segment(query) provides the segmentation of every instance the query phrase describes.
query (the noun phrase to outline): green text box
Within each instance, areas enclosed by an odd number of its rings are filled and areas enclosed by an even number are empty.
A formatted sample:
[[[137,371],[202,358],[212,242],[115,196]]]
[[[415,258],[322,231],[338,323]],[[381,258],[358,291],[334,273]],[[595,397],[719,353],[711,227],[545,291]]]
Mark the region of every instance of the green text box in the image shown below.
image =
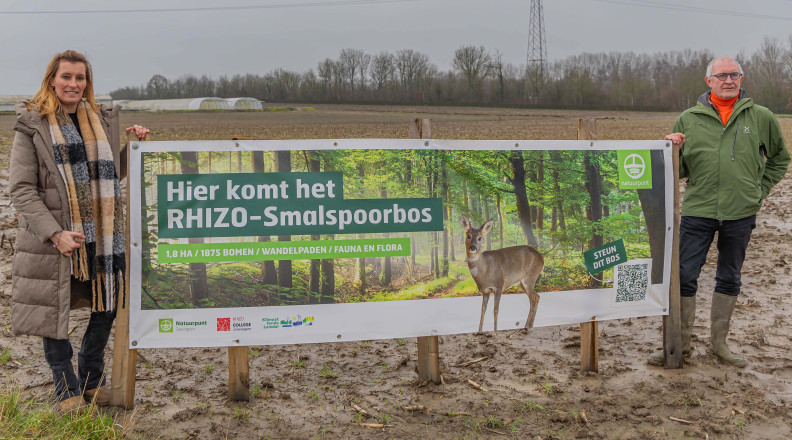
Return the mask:
[[[378,233],[438,231],[443,229],[443,207],[442,198],[343,199],[343,175],[339,172],[308,173],[304,172],[286,173],[253,173],[162,175],[157,177],[158,237],[163,238],[219,237]]]
[[[410,238],[385,238],[379,239],[300,241],[280,242],[211,243],[177,244],[158,244],[158,262],[162,264],[187,263],[287,260],[361,258],[410,255]]]
[[[627,262],[627,255],[622,238],[597,248],[584,252],[584,257],[586,268],[590,274],[601,272],[611,267]]]

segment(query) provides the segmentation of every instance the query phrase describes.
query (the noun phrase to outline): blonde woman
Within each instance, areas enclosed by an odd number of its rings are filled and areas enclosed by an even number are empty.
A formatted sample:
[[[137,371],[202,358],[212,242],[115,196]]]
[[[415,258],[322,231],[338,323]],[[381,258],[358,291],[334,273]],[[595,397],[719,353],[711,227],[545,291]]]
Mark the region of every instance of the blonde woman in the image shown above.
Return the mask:
[[[92,398],[100,405],[109,403],[104,376],[104,352],[114,320],[117,301],[123,301],[125,281],[125,209],[118,181],[126,176],[125,156],[120,147],[118,108],[108,109],[95,103],[91,65],[83,54],[68,50],[54,56],[48,66],[40,88],[33,99],[16,105],[17,119],[10,166],[10,190],[12,202],[20,216],[16,252],[13,263],[13,286],[12,327],[15,333],[43,337],[44,355],[52,371],[59,410],[64,411],[79,410]],[[90,304],[91,316],[78,355],[78,370],[75,374],[72,362],[73,353],[68,334],[70,309]],[[142,139],[149,130],[136,125],[126,129]]]

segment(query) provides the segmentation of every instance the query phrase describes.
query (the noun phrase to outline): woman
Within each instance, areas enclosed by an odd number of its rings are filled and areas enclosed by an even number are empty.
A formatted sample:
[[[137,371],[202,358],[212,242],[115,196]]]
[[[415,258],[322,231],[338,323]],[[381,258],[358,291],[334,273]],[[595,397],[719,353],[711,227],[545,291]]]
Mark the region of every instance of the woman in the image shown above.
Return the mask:
[[[117,301],[122,301],[125,287],[125,208],[118,181],[126,175],[125,153],[119,150],[118,108],[108,109],[94,102],[92,67],[85,56],[75,51],[68,50],[54,56],[48,66],[40,89],[33,99],[16,105],[17,119],[10,166],[10,190],[12,202],[20,216],[16,252],[13,263],[13,286],[12,327],[15,333],[42,336],[45,357],[52,370],[59,410],[66,411],[81,409],[93,397],[99,405],[109,403],[109,392],[104,387],[104,351],[114,320]],[[72,363],[73,353],[68,334],[70,310],[87,297],[92,313],[78,355],[78,370],[76,375]],[[149,131],[144,127],[136,125],[126,129],[142,139]]]

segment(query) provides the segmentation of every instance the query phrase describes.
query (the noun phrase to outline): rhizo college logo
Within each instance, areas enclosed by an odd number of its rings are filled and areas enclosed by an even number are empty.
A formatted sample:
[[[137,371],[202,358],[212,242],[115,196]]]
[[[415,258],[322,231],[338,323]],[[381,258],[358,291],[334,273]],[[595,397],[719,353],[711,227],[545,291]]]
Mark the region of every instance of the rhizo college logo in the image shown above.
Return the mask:
[[[217,332],[238,331],[248,331],[252,329],[252,323],[246,322],[244,317],[236,317],[230,318],[217,318]]]
[[[643,158],[638,154],[629,154],[625,159],[623,166],[625,171],[629,177],[633,179],[637,179],[643,176],[646,168],[646,165]]]

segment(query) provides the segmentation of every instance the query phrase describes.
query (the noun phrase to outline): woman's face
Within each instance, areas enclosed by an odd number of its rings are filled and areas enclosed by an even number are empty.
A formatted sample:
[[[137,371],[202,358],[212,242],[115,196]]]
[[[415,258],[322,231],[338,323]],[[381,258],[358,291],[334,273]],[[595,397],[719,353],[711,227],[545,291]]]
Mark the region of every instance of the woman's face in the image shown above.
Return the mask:
[[[87,84],[86,73],[86,67],[84,63],[78,62],[77,63],[63,60],[60,63],[57,73],[50,83],[54,88],[55,92],[63,107],[70,113],[74,113],[80,100],[82,99],[84,90]]]

